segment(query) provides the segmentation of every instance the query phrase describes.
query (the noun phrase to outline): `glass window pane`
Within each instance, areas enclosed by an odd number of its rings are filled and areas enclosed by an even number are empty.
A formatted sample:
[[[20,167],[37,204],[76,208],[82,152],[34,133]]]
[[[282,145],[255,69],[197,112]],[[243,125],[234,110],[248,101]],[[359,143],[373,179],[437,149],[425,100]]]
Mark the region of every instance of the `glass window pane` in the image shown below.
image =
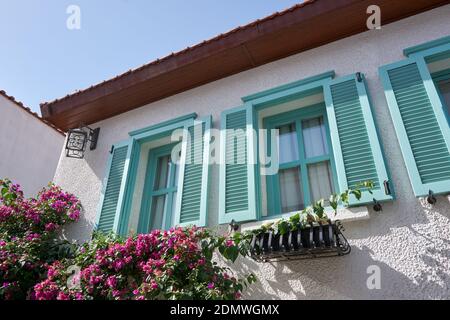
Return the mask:
[[[178,186],[179,170],[179,165],[174,163],[170,164],[172,165],[172,169],[175,169],[174,180],[173,185],[177,187]]]
[[[154,196],[152,200],[152,205],[150,219],[151,219],[150,224],[150,232],[151,230],[160,229],[164,229],[162,224],[163,222],[163,218],[165,209],[166,195],[161,195],[163,196]]]
[[[173,192],[171,196],[172,196],[172,204],[170,220],[170,227],[175,226],[175,213],[176,207],[177,191],[176,191],[174,192]]]
[[[298,145],[296,129],[295,122],[290,124],[284,125],[277,128],[279,131],[279,163],[285,163],[297,160],[299,159]]]
[[[311,197],[312,201],[317,201],[321,199],[325,199],[326,200],[325,204],[327,204],[330,196],[334,192],[332,175],[331,168],[329,161],[325,161],[327,162],[322,162],[308,165],[308,174],[310,187]]]
[[[440,83],[439,82],[439,86],[440,92],[446,105],[447,113],[447,114],[450,118],[450,81],[444,81]]]
[[[159,157],[157,161],[157,169],[156,167],[154,190],[158,190],[166,188],[168,183],[169,164],[170,162],[170,155],[166,155],[166,156]]]
[[[305,157],[308,158],[325,155],[328,154],[328,147],[327,143],[325,126],[323,117],[314,118],[302,121],[302,130],[304,143],[305,153]]]
[[[280,197],[281,205],[282,209],[282,213],[287,213],[303,209],[304,207],[303,193],[300,180],[300,171],[298,167],[293,168],[285,169],[279,171]]]

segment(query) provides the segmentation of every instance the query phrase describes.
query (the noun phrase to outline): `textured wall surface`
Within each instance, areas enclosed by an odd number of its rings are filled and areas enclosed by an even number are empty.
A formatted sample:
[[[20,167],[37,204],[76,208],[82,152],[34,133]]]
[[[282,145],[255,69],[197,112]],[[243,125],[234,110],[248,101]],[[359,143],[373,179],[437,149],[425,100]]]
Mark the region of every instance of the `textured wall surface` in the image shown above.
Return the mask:
[[[345,223],[346,235],[352,246],[351,254],[344,257],[274,264],[260,264],[246,260],[233,267],[239,272],[255,272],[259,279],[259,283],[251,287],[245,297],[252,299],[322,299],[327,298],[350,299],[375,298],[450,298],[450,196],[441,196],[433,207],[414,197],[378,75],[378,66],[404,59],[402,52],[404,48],[449,35],[450,29],[450,4],[385,26],[380,30],[369,31],[226,78],[151,104],[93,125],[102,127],[97,151],[87,153],[85,161],[61,157],[55,178],[56,182],[80,197],[86,211],[82,222],[66,231],[67,237],[83,240],[89,238],[96,213],[106,161],[111,144],[126,139],[130,131],[195,111],[201,116],[212,114],[215,127],[219,127],[220,113],[224,110],[241,105],[240,97],[334,69],[337,77],[360,71],[366,74],[369,92],[372,98],[374,115],[378,124],[388,166],[391,172],[397,198],[394,202],[386,204],[382,213],[375,213],[369,207],[370,219]],[[209,202],[209,226],[217,225],[218,169],[212,167]],[[369,290],[366,285],[367,268],[372,265],[379,266],[381,273],[381,290]]]
[[[34,196],[41,188],[45,186],[53,179],[58,162],[59,154],[64,142],[64,136],[60,134],[50,127],[43,123],[8,99],[0,95],[0,178],[9,178],[14,182],[20,184],[26,196]]]

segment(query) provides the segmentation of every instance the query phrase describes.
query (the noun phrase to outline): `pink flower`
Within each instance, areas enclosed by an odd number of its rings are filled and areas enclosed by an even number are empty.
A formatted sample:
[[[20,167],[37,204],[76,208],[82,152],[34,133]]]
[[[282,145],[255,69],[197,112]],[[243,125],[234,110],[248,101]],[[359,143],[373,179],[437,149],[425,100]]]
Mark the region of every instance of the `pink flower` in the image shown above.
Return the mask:
[[[151,283],[151,288],[154,289],[158,289],[159,287],[156,281],[152,280]]]
[[[66,203],[60,200],[57,200],[51,204],[51,206],[56,212],[61,213],[64,211],[66,204]]]
[[[178,255],[174,255],[173,260],[178,261],[180,260],[180,256]]]
[[[57,300],[70,300],[70,297],[68,295],[61,291],[61,292],[58,293]]]
[[[115,297],[119,297],[121,294],[122,293],[118,290],[113,290],[112,292],[112,296]]]
[[[200,266],[205,264],[206,263],[204,258],[200,258],[197,262],[198,266],[199,264]]]
[[[230,247],[234,245],[234,244],[233,240],[228,239],[227,241],[226,239],[226,244],[224,244],[228,247]]]
[[[0,206],[0,222],[3,221],[4,221],[9,218],[12,214],[13,211],[12,208],[5,206]]]
[[[82,293],[78,292],[75,294],[75,299],[78,300],[84,300],[84,297]]]
[[[118,283],[116,276],[111,276],[107,278],[106,284],[111,288],[115,288],[117,285],[117,281]]]
[[[28,235],[27,235],[25,239],[28,241],[32,241],[36,239],[39,239],[40,237],[40,235],[36,233],[32,233]]]
[[[57,229],[58,225],[54,223],[47,223],[45,226],[45,230],[51,232]]]
[[[209,289],[213,289],[215,285],[213,282],[209,282],[211,283],[208,283],[207,288]]]
[[[71,211],[68,216],[69,216],[70,219],[76,221],[78,220],[80,215],[80,211],[78,210],[73,210],[75,211]]]

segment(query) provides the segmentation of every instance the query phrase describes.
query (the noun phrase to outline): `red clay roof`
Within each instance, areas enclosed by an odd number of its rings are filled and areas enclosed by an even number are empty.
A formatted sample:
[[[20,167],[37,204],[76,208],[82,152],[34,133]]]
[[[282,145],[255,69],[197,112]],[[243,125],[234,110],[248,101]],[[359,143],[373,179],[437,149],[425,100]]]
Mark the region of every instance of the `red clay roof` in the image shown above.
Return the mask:
[[[248,24],[243,26],[239,26],[227,32],[218,35],[210,39],[201,42],[193,46],[189,46],[177,52],[173,52],[165,57],[159,58],[134,69],[129,70],[112,78],[93,85],[87,88],[78,90],[61,98],[54,99],[53,101],[48,102],[44,102],[40,104],[41,106],[46,105],[50,105],[55,103],[97,88],[110,82],[112,82],[126,76],[146,68],[147,67],[164,62],[164,61],[176,56],[181,55],[198,48],[206,45],[212,42],[217,41],[239,31],[247,29],[252,27],[256,25],[283,15],[313,3],[319,0],[305,0],[304,2],[295,5],[287,9],[282,11],[276,12],[262,19],[258,19]]]
[[[78,126],[80,123],[91,124],[170,96],[243,71],[362,32],[366,31],[367,7],[373,4],[380,6],[383,25],[450,3],[450,0],[310,0],[237,28],[191,47],[126,72],[111,79],[53,101],[41,104],[41,113],[44,118],[65,130]]]
[[[65,136],[65,134],[62,130],[58,128],[53,124],[46,120],[42,118],[36,113],[32,111],[21,102],[16,100],[14,96],[9,96],[4,90],[0,90],[0,95],[12,102],[17,106],[36,118],[43,123],[59,133],[64,136]]]

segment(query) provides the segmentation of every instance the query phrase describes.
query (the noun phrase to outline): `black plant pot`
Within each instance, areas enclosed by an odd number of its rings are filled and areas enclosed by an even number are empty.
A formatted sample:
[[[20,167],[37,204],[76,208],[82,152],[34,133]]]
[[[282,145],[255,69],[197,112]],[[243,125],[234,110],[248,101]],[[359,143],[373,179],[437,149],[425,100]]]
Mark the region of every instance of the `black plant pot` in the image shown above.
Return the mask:
[[[273,231],[269,231],[258,235],[254,235],[251,244],[252,257],[256,260],[261,261],[277,261],[336,256],[346,255],[350,252],[351,248],[342,232],[343,227],[339,221],[330,222],[323,224],[314,223],[302,228],[299,225],[297,230],[291,231],[284,234],[278,234]]]

